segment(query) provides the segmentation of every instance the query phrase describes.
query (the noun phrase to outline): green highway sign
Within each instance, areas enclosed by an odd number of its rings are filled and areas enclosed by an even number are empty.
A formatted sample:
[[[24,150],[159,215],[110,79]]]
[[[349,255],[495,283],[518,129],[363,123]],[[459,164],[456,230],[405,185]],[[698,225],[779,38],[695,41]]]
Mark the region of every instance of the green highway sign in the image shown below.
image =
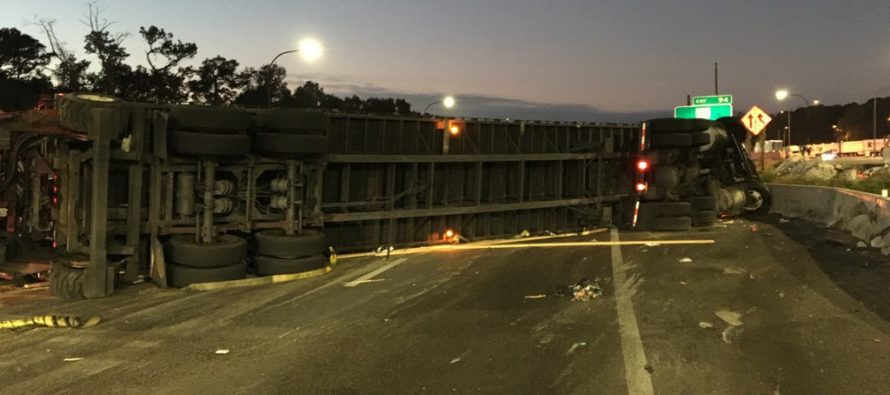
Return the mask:
[[[727,104],[733,104],[732,95],[716,95],[714,96],[698,96],[692,97],[692,104],[696,106],[704,105]]]
[[[716,120],[723,117],[733,116],[732,105],[730,104],[717,104],[715,105],[677,106],[674,110],[674,117],[684,119],[701,119]]]

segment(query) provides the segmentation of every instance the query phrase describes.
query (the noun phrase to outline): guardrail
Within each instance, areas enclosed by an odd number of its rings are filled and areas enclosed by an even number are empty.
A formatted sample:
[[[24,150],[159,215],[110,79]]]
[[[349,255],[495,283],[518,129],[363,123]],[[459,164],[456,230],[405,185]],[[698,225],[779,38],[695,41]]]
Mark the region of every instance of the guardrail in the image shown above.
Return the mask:
[[[804,219],[848,231],[855,237],[867,243],[874,248],[880,248],[883,254],[890,255],[890,199],[874,194],[841,188],[797,185],[768,184],[773,194],[773,203],[771,211],[788,217]]]

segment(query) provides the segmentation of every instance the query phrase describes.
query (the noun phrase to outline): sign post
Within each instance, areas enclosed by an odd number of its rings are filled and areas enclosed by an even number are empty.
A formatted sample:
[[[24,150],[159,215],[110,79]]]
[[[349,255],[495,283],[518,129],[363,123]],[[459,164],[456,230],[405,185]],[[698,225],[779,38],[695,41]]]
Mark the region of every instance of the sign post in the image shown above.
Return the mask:
[[[755,105],[742,117],[741,121],[744,127],[755,136],[759,135],[761,148],[761,171],[765,170],[765,133],[761,134],[772,119],[769,115],[757,106]]]

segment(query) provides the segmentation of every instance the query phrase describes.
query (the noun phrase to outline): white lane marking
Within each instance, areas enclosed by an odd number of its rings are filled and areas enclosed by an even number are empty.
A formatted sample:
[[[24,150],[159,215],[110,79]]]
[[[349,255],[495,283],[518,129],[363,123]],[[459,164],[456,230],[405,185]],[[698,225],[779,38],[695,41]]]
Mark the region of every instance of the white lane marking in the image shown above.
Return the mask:
[[[382,267],[352,281],[344,284],[344,287],[354,287],[361,284],[366,282],[376,276],[398,265],[407,260],[406,258],[400,258]]]
[[[645,369],[647,362],[631,298],[633,294],[631,288],[632,284],[627,281],[627,266],[625,266],[619,245],[613,245],[611,249],[612,267],[619,326],[621,348],[624,359],[627,386],[629,394],[655,394],[650,375]],[[612,241],[619,241],[618,229],[612,228],[610,235]]]

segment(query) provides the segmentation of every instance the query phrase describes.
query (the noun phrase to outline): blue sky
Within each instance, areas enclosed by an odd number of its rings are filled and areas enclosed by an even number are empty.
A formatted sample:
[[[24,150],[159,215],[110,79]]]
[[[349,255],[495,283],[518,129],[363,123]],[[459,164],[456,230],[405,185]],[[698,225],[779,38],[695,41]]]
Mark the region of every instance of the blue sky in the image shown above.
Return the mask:
[[[890,96],[890,3],[883,1],[826,1],[822,0],[744,1],[529,0],[375,1],[332,0],[324,1],[105,1],[97,2],[107,18],[117,22],[110,30],[131,33],[126,42],[133,63],[142,63],[144,48],[137,33],[140,26],[156,25],[199,47],[197,61],[218,55],[237,59],[245,66],[256,66],[268,62],[276,53],[294,47],[299,38],[309,36],[322,40],[327,50],[323,61],[308,65],[296,56],[283,56],[278,62],[288,69],[291,81],[315,80],[334,93],[399,94],[420,101],[448,92],[459,97],[513,99],[520,103],[569,104],[603,113],[630,113],[666,111],[684,102],[686,94],[713,94],[713,62],[720,62],[720,92],[735,94],[737,111],[756,103],[772,111],[779,108],[772,93],[781,86],[831,105],[865,100],[879,91]],[[84,2],[53,0],[30,1],[0,0],[0,26],[19,28],[42,39],[37,28],[28,23],[37,18],[56,18],[58,36],[72,48],[82,52]]]

